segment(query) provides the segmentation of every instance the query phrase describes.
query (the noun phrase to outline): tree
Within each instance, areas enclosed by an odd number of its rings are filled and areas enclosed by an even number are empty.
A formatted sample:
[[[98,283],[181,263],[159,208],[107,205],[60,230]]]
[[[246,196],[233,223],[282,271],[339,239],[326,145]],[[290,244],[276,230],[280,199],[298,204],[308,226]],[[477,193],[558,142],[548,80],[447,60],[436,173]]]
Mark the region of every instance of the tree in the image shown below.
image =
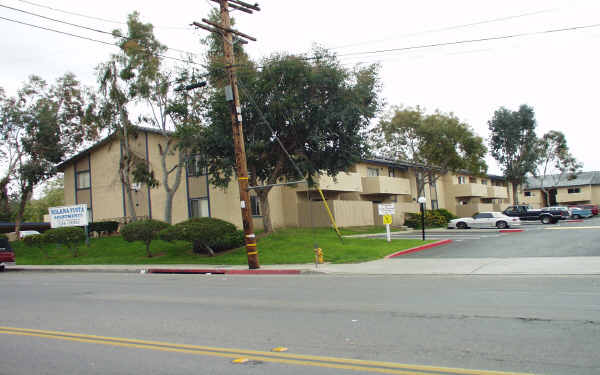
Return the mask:
[[[260,63],[262,69],[257,69],[255,64],[246,61],[243,55],[237,60],[242,66],[238,72],[246,152],[250,185],[260,187],[256,191],[259,201],[265,232],[273,231],[268,196],[273,184],[283,180],[295,180],[307,178],[312,183],[313,176],[323,173],[333,176],[347,170],[366,154],[367,146],[364,135],[369,122],[376,114],[379,108],[379,83],[376,65],[349,70],[341,66],[336,57],[326,51],[318,49],[314,51],[315,58],[282,54],[274,55]],[[211,83],[218,88],[210,93],[208,116],[211,120],[198,147],[204,154],[212,184],[225,187],[231,179],[235,159],[232,138],[230,108],[223,91],[219,85],[223,85],[219,61],[216,57],[211,66],[215,74],[211,75]],[[297,170],[289,158],[298,166]]]
[[[465,170],[475,174],[481,174],[486,172],[487,168],[484,158],[487,151],[482,138],[474,134],[473,130],[451,113],[447,114],[439,111],[426,115],[424,108],[418,107],[412,108],[392,107],[390,111],[382,118],[374,132],[372,139],[379,153],[388,158],[395,160],[404,160],[414,165],[417,170],[417,187],[419,196],[424,196],[424,189],[427,184],[434,185],[439,177],[451,171],[456,172]]]
[[[113,99],[121,117],[120,125],[122,144],[125,153],[122,161],[121,179],[125,185],[131,202],[130,174],[134,181],[142,183],[151,188],[161,185],[166,194],[164,220],[170,224],[172,220],[172,208],[174,195],[180,186],[185,162],[189,157],[188,140],[182,139],[178,128],[196,126],[200,123],[202,104],[202,93],[175,90],[198,79],[197,74],[187,66],[169,70],[163,69],[160,54],[168,49],[158,41],[154,35],[152,25],[143,23],[139,19],[139,14],[135,12],[128,17],[128,29],[126,34],[119,30],[113,32],[122,53],[112,58],[110,77],[103,78],[103,84],[110,83],[111,89],[120,94],[120,103]],[[126,134],[132,122],[128,119],[126,107],[131,104],[142,104],[142,113],[137,120],[138,124],[151,126],[159,130],[165,141],[158,144],[162,176],[161,183],[154,178],[154,172],[148,162],[138,157],[130,150]],[[130,203],[129,211],[134,212],[134,204]],[[175,161],[170,160],[175,156]]]
[[[488,122],[488,126],[491,133],[490,140],[491,155],[498,161],[508,182],[511,183],[513,192],[513,203],[518,205],[518,187],[524,182],[525,176],[529,173],[533,174],[535,170],[536,164],[539,158],[538,154],[537,137],[535,132],[536,124],[535,116],[533,108],[526,105],[521,105],[518,111],[511,111],[503,107],[495,111],[493,118]]]
[[[145,244],[147,256],[152,257],[150,246],[153,239],[158,239],[158,233],[162,230],[167,229],[170,225],[167,223],[156,220],[148,219],[146,220],[136,221],[125,225],[121,228],[120,232],[124,240],[128,242],[140,241]]]
[[[570,177],[575,175],[580,172],[582,166],[570,152],[565,136],[562,132],[552,130],[542,136],[538,141],[537,148],[538,159],[536,168],[534,172],[534,176],[539,177],[541,181],[541,189],[545,195],[546,201],[550,206],[549,192],[545,184],[546,176],[551,176],[554,186],[558,185],[562,177],[567,173]]]
[[[25,208],[24,217],[24,221],[42,222],[44,215],[48,214],[48,208],[64,205],[64,186],[62,178],[50,182],[45,186],[42,193],[44,195],[38,200],[33,199],[28,202]]]
[[[98,130],[91,120],[91,116],[95,103],[95,98],[87,88],[82,87],[73,74],[67,73],[50,86],[40,77],[32,76],[15,97],[4,99],[0,111],[2,140],[8,140],[2,144],[3,154],[8,156],[8,173],[1,182],[7,184],[2,188],[5,193],[11,180],[14,184],[15,194],[19,199],[15,215],[15,231],[19,232],[27,202],[31,199],[33,190],[38,184],[56,174],[55,165],[77,151],[85,141],[91,141],[97,138]]]

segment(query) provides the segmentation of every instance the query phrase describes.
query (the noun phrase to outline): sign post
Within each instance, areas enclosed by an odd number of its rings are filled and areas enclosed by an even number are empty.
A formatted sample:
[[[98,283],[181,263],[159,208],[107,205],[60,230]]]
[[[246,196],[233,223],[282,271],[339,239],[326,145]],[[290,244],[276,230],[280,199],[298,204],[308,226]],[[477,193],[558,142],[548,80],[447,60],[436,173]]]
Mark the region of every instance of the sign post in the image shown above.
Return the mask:
[[[387,242],[391,242],[391,237],[390,224],[392,224],[392,216],[395,212],[395,207],[393,203],[391,204],[379,204],[378,207],[378,211],[380,216],[383,216],[383,222],[386,226],[386,234]]]

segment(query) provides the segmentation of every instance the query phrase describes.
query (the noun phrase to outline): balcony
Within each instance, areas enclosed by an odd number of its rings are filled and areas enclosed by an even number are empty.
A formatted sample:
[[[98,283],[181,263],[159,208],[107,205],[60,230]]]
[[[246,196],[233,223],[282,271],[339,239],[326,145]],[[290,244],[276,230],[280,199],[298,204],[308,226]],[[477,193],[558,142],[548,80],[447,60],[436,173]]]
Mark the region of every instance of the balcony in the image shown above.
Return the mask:
[[[556,197],[556,201],[560,203],[579,202],[591,201],[592,199],[591,189],[588,187],[581,187],[579,193],[568,193],[568,188],[562,188],[558,190]]]
[[[508,197],[507,187],[498,186],[491,186],[487,187],[487,196],[488,198],[507,199]]]
[[[456,205],[456,215],[459,217],[468,217],[480,212],[487,212],[494,211],[494,205],[486,203],[472,203],[465,205]]]
[[[349,173],[341,172],[335,177],[336,181],[334,181],[334,178],[327,175],[326,174],[320,175],[314,179],[316,184],[320,187],[321,190],[325,190],[345,192],[362,192],[362,183],[360,173]],[[306,184],[299,184],[297,187],[297,191],[305,191],[309,189]]]
[[[405,195],[410,195],[410,184],[409,179],[381,176],[375,176],[373,177],[362,177],[362,194],[382,194]]]
[[[479,184],[472,184],[454,184],[450,186],[449,192],[452,196],[457,197],[487,197],[488,193],[488,186],[483,185]]]

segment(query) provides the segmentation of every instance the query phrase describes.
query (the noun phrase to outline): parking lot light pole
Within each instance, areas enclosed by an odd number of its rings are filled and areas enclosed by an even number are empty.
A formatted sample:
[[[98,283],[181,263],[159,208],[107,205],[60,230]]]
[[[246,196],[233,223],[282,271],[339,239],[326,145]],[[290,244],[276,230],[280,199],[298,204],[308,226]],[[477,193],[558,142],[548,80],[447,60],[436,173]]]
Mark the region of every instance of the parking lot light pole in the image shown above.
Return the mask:
[[[422,240],[425,241],[425,206],[426,198],[424,197],[420,197],[418,198],[418,202],[420,205],[421,216],[422,232]]]

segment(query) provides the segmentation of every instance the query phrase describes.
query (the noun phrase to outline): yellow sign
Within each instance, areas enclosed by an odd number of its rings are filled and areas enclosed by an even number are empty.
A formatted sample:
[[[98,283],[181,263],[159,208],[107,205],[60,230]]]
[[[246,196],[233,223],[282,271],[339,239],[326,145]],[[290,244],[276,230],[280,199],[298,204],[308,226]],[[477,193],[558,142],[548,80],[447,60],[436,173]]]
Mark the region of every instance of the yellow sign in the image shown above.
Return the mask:
[[[383,216],[383,224],[392,224],[392,215],[388,214],[384,215]]]

